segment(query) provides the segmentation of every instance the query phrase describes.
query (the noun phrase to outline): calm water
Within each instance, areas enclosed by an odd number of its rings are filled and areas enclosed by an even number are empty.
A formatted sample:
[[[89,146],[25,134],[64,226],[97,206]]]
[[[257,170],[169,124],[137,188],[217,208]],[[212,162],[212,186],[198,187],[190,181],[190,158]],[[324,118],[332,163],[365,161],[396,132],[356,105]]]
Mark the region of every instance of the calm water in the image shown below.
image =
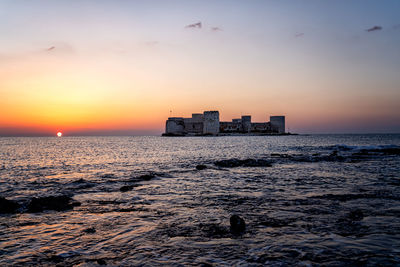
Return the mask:
[[[400,265],[400,135],[313,135],[309,136],[251,137],[199,137],[179,138],[157,137],[73,137],[51,138],[0,138],[0,196],[16,201],[21,205],[15,214],[0,214],[0,265],[22,264],[31,265],[70,265],[89,266],[101,264],[114,265],[199,265],[207,263],[216,266],[269,266],[306,265],[355,266]],[[67,211],[28,212],[27,208],[32,197],[67,195],[82,204]],[[270,162],[272,166],[229,167],[215,162],[233,159],[261,159]],[[229,219],[232,214],[239,214],[246,222],[246,232],[239,236],[229,233]],[[198,164],[207,165],[205,170],[195,170]],[[122,186],[132,186],[125,192],[119,191]],[[146,179],[139,176],[153,174]]]

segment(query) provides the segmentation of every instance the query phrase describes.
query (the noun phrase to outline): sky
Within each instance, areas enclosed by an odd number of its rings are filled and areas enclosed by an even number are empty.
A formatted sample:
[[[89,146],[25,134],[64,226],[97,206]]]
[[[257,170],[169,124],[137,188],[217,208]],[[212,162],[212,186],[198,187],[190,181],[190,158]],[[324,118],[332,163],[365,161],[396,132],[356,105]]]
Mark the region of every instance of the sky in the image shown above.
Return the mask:
[[[0,0],[0,135],[53,135],[60,130],[66,135],[137,135],[160,134],[164,131],[165,121],[169,116],[186,116],[206,110],[219,110],[221,120],[229,120],[248,114],[252,115],[252,121],[269,121],[269,115],[285,115],[287,130],[299,133],[400,133],[400,0],[343,0],[327,1],[317,0],[267,1],[181,0],[106,1]]]

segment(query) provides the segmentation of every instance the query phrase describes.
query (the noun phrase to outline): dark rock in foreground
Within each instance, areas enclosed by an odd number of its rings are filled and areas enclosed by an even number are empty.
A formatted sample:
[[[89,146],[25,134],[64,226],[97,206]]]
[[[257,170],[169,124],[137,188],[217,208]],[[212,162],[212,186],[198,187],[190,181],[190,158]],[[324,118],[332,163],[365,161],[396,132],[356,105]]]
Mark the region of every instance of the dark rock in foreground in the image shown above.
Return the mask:
[[[19,204],[13,201],[5,199],[6,198],[0,197],[0,214],[5,213],[15,213],[20,206]]]
[[[142,175],[135,178],[134,180],[139,181],[148,181],[156,177],[156,174],[152,173],[150,173],[148,174]]]
[[[27,207],[27,211],[33,213],[37,212],[41,212],[45,210],[49,210],[62,211],[72,209],[76,206],[78,206],[81,204],[79,202],[75,201],[70,197],[68,196],[62,195],[60,196],[52,196],[36,198],[32,198],[30,202]]]
[[[230,230],[232,234],[236,234],[235,235],[244,233],[246,226],[244,219],[237,215],[232,215],[230,218]]]
[[[263,159],[246,159],[242,160],[238,159],[226,159],[228,160],[224,160],[216,161],[214,164],[219,167],[271,167],[272,165],[270,161]]]
[[[93,227],[89,227],[91,228],[84,229],[83,232],[85,233],[92,234],[96,232],[95,228]]]
[[[125,192],[130,191],[132,190],[134,186],[132,185],[124,185],[126,186],[122,186],[120,189],[121,192]]]
[[[207,166],[205,165],[200,165],[202,164],[196,166],[197,171],[198,170],[203,170],[207,168]]]
[[[105,260],[103,259],[97,259],[96,262],[100,265],[106,265],[107,264]]]

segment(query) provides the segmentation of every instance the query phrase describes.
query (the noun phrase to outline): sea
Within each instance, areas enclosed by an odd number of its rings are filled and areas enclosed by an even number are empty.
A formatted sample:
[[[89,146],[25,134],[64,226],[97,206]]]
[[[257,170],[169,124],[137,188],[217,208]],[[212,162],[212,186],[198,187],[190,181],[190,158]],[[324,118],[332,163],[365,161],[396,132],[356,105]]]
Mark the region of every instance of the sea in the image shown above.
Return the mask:
[[[114,266],[400,266],[400,134],[368,134],[360,135],[223,136],[219,137],[65,137],[0,137],[0,211],[0,266],[97,266],[101,265]],[[237,232],[230,222],[234,214],[245,220],[245,228]]]

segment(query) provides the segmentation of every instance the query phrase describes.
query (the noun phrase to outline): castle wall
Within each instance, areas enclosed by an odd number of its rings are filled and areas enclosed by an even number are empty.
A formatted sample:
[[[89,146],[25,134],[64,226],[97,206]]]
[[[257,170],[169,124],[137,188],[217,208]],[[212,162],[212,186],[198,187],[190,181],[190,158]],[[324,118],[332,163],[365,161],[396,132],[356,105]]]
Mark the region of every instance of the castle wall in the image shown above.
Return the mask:
[[[190,119],[184,119],[184,129],[186,133],[198,134],[202,134],[203,132],[203,121],[198,121]]]
[[[268,133],[266,132],[271,132],[271,126],[269,122],[265,122],[263,123],[251,123],[251,132],[263,132]]]
[[[178,134],[176,135],[184,134],[184,119],[180,117],[170,117],[166,122],[166,134]]]
[[[234,121],[230,122],[220,122],[220,132],[241,132],[242,130],[242,124],[241,122],[237,122]]]
[[[276,130],[279,133],[285,133],[285,116],[270,116],[270,121],[272,128]]]
[[[213,134],[215,135],[219,133],[220,127],[219,116],[219,112],[217,111],[206,111],[205,110],[204,115],[203,134]]]

